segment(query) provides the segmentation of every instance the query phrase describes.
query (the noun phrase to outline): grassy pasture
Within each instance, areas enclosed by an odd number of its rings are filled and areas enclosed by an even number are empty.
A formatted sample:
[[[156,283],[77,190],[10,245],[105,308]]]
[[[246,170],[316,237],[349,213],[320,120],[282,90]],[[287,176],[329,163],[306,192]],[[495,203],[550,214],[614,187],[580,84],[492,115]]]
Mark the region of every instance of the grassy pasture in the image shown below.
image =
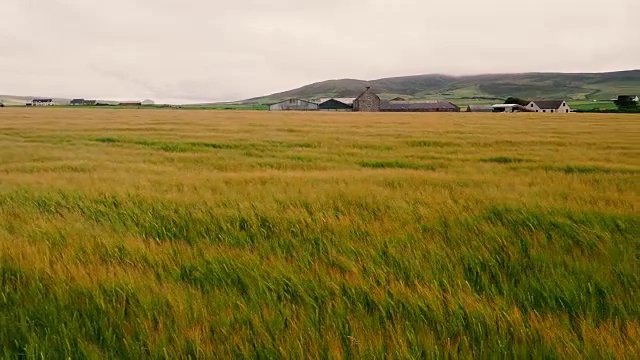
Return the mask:
[[[200,111],[0,108],[0,354],[5,357],[50,358],[208,358],[243,357],[266,358],[420,358],[437,357],[634,358],[640,351],[640,217],[638,213],[638,181],[640,173],[640,116],[584,114],[345,114]]]

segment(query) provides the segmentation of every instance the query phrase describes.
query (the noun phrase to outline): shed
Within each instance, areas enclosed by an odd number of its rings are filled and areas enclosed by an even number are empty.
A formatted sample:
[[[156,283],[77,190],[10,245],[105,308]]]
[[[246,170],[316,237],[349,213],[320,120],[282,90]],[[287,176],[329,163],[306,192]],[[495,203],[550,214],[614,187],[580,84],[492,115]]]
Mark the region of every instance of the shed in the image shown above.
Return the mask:
[[[36,98],[31,101],[31,105],[34,106],[50,106],[54,105],[53,99],[49,98]]]
[[[467,110],[467,112],[493,112],[494,110],[492,106],[490,105],[468,105]]]
[[[269,110],[272,111],[318,111],[318,104],[305,100],[294,98],[291,99],[286,100],[273,104],[269,104]]]
[[[496,112],[503,112],[507,113],[520,112],[524,112],[528,111],[527,108],[521,105],[517,104],[497,104],[492,106],[493,111]]]
[[[447,101],[414,102],[406,101],[390,101],[386,102],[383,102],[379,111],[386,112],[459,112],[460,108],[452,103]]]
[[[343,102],[336,99],[329,99],[319,104],[318,107],[320,111],[335,111],[346,112],[353,111],[353,105],[348,104]]]
[[[353,107],[353,111],[364,112],[379,112],[381,109],[381,101],[380,97],[371,90],[371,87],[366,87],[366,90],[362,93],[354,100]]]

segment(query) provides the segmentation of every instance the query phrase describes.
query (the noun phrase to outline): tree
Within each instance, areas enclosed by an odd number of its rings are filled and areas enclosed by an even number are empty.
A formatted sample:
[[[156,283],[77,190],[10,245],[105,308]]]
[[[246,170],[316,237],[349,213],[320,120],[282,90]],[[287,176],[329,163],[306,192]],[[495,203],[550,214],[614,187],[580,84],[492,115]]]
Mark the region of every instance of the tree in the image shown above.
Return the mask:
[[[530,101],[515,97],[510,97],[505,100],[505,104],[517,104],[523,106],[527,106],[530,102]]]
[[[636,110],[638,106],[637,97],[635,96],[628,96],[624,95],[622,96],[618,96],[618,99],[614,101],[615,104],[618,108],[618,110],[623,111]]]

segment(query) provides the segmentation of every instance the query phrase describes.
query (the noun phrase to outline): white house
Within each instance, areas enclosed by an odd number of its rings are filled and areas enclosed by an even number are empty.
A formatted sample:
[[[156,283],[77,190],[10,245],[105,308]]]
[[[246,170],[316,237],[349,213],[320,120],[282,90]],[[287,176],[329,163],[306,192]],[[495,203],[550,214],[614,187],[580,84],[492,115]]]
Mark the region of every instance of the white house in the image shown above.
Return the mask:
[[[570,113],[571,109],[568,105],[566,101],[560,100],[537,100],[529,103],[526,107],[529,111],[532,111],[546,113]]]

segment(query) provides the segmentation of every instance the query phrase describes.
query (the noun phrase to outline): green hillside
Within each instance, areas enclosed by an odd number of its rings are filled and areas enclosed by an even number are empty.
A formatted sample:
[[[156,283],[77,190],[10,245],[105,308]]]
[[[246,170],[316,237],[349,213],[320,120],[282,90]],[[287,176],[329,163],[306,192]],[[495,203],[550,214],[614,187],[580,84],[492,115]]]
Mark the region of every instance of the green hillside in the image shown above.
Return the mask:
[[[620,94],[640,94],[640,70],[605,73],[544,73],[498,74],[456,77],[436,74],[388,78],[369,81],[353,79],[331,80],[312,84],[296,89],[263,97],[246,100],[245,103],[267,103],[293,97],[308,99],[316,99],[328,97],[356,97],[365,86],[370,86],[385,99],[400,96],[417,99],[447,99],[468,102],[499,100],[512,96],[528,99],[545,98],[559,98],[571,100],[609,100]]]

